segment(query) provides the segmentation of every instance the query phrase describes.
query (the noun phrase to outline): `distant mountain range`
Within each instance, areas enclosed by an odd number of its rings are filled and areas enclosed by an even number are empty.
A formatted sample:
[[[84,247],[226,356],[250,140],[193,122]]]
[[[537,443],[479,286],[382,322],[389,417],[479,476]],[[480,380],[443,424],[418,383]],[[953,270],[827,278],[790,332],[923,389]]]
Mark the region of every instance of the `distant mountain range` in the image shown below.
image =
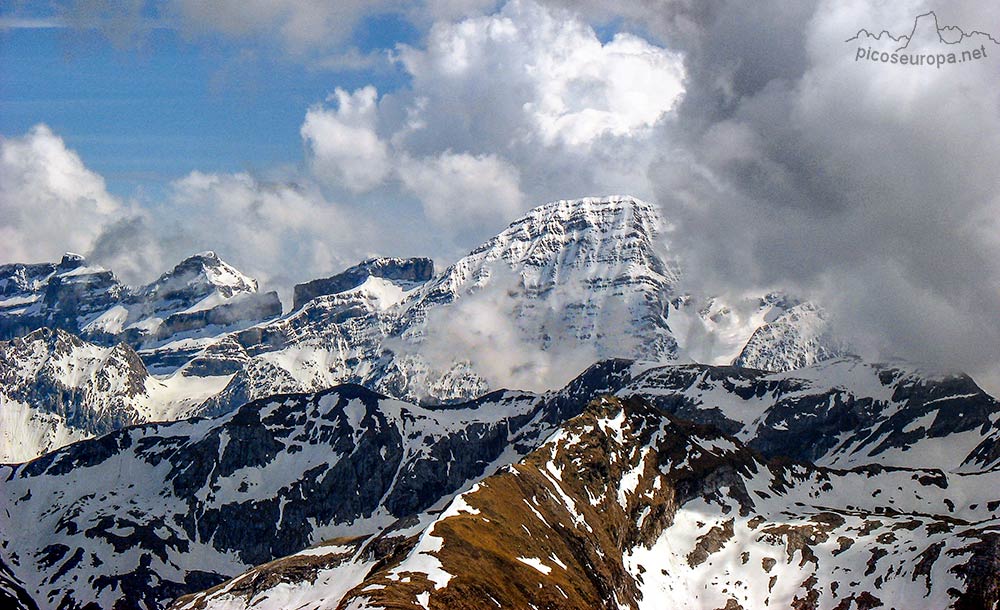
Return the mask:
[[[430,259],[371,258],[339,274],[296,286],[291,310],[211,252],[194,255],[146,287],[124,287],[112,273],[71,254],[58,263],[0,266],[0,462],[0,513],[0,607],[28,610],[166,609],[178,610],[463,609],[750,609],[1000,608],[1000,404],[967,376],[898,362],[871,363],[849,354],[822,305],[777,292],[730,301],[686,291],[683,269],[664,246],[655,207],[627,196],[554,202],[537,208],[448,268],[436,272]]]
[[[111,431],[123,425],[226,413],[247,401],[280,393],[316,391],[342,383],[358,383],[392,397],[428,404],[472,399],[498,387],[556,387],[596,360],[619,357],[653,361],[695,361],[783,371],[844,354],[821,307],[780,294],[758,295],[733,303],[684,291],[681,267],[662,246],[659,231],[662,222],[654,206],[626,196],[554,202],[537,208],[437,275],[430,259],[370,259],[337,275],[295,286],[293,308],[283,315],[275,292],[259,293],[257,283],[209,252],[193,255],[146,287],[123,286],[111,272],[69,253],[59,263],[0,265],[0,339],[0,401],[0,461],[24,461],[73,440]],[[126,379],[127,393],[105,379]]]

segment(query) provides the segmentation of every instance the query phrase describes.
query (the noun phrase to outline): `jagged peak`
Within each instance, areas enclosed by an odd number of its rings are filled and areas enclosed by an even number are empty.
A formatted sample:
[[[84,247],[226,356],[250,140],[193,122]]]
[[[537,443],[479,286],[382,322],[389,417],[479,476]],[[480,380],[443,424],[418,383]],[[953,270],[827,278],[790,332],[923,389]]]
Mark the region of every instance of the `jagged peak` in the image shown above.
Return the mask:
[[[66,252],[56,266],[56,273],[57,277],[69,278],[76,276],[88,276],[99,275],[108,276],[117,282],[117,279],[111,271],[100,265],[89,261],[82,255],[70,252]]]
[[[59,345],[69,345],[73,347],[78,347],[88,344],[84,340],[74,334],[60,328],[42,327],[31,332],[16,340],[25,344],[40,343],[46,344],[50,350]]]
[[[664,223],[657,206],[628,195],[557,200],[538,206],[510,224],[505,230],[472,252],[474,254],[492,249],[511,240],[533,240],[549,234],[591,233],[596,230],[597,235],[607,234],[609,239],[651,241],[662,229]]]
[[[143,292],[167,297],[179,291],[185,290],[192,286],[201,286],[201,293],[207,288],[218,290],[226,298],[238,293],[256,292],[258,288],[257,282],[220,258],[214,251],[209,250],[197,253],[184,259],[171,270],[165,273],[145,288]]]
[[[190,268],[209,268],[222,266],[231,268],[233,267],[224,261],[213,251],[207,250],[192,255],[185,258],[174,267],[173,272]]]

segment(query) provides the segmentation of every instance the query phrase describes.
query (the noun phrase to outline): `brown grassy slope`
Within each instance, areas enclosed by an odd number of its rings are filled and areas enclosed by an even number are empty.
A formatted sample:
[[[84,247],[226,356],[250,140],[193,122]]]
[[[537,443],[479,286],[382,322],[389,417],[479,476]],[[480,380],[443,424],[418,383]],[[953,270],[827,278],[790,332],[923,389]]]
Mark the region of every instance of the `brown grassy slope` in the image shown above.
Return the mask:
[[[618,608],[618,602],[634,604],[639,594],[636,583],[622,565],[623,552],[641,542],[651,542],[671,522],[677,507],[694,494],[709,493],[723,486],[739,482],[734,470],[755,467],[748,449],[723,459],[702,450],[697,458],[689,458],[693,435],[717,437],[705,428],[671,420],[641,400],[605,398],[590,405],[583,414],[567,423],[558,437],[510,468],[487,479],[463,498],[478,514],[457,514],[436,522],[432,534],[446,541],[437,556],[446,572],[454,575],[446,587],[438,590],[421,574],[402,572],[393,580],[388,569],[373,574],[341,601],[344,609],[356,598],[365,598],[372,606],[404,609],[421,608],[416,595],[428,592],[430,609],[462,610],[494,607],[551,609]],[[637,468],[641,471],[634,492],[626,492],[624,509],[619,502],[619,486],[627,472]],[[660,464],[679,463],[687,457],[693,467],[675,479],[661,476]],[[547,576],[517,558],[537,558],[552,570]],[[640,527],[636,515],[649,510]],[[619,427],[607,424],[616,417],[623,421]],[[566,496],[576,508],[569,509]]]

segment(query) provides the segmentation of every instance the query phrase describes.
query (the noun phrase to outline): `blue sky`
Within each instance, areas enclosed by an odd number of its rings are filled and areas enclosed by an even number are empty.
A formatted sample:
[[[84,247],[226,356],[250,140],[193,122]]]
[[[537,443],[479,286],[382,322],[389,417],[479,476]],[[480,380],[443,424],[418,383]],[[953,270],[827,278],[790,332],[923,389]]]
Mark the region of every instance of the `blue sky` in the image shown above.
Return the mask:
[[[622,17],[600,11],[593,18],[535,0],[340,0],[216,0],[63,0],[44,4],[14,2],[0,11],[0,217],[0,259],[29,262],[57,258],[65,250],[81,251],[133,283],[144,280],[192,252],[211,249],[258,279],[288,289],[292,283],[337,271],[370,255],[430,255],[443,264],[454,261],[534,206],[556,199],[622,193],[648,197],[652,192],[644,171],[655,153],[654,139],[683,93],[681,55],[641,36],[628,34]]]
[[[125,197],[141,192],[155,196],[164,184],[193,170],[216,172],[246,171],[263,172],[280,165],[301,163],[303,145],[298,131],[308,106],[322,101],[336,87],[352,89],[371,83],[386,93],[405,83],[406,75],[386,61],[372,69],[339,71],[316,66],[319,62],[284,53],[271,42],[214,36],[209,42],[166,28],[150,29],[139,42],[120,49],[98,30],[60,27],[0,28],[0,134],[10,137],[22,134],[37,123],[47,124],[81,155],[88,167],[105,177],[110,192]],[[404,20],[393,14],[366,18],[358,25],[352,43],[362,55],[391,49],[398,43],[415,43],[419,33]]]

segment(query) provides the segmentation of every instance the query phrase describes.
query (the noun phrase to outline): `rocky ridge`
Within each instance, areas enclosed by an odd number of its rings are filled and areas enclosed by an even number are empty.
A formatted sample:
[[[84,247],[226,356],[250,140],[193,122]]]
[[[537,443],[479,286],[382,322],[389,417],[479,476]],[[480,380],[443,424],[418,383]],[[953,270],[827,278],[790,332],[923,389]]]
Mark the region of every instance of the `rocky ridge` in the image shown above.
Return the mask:
[[[641,398],[597,400],[524,459],[488,477],[454,499],[446,509],[402,531],[384,532],[371,540],[339,539],[260,567],[202,593],[182,598],[171,607],[177,610],[250,607],[259,608],[422,608],[541,607],[554,608],[743,608],[892,607],[906,599],[907,607],[966,608],[993,607],[1000,599],[996,585],[1000,504],[993,494],[1000,471],[959,474],[930,469],[865,466],[837,471],[784,460],[770,461],[717,429],[674,419]]]
[[[853,466],[840,501],[856,496],[872,480],[882,492],[864,506],[852,500],[859,515],[889,513],[931,496],[955,508],[944,515],[974,523],[970,515],[997,510],[991,495],[998,464],[982,457],[996,454],[998,404],[964,378],[846,361],[784,374],[769,374],[728,367],[652,366],[611,359],[590,368],[562,390],[550,393],[496,392],[462,404],[429,408],[394,400],[352,384],[316,394],[293,394],[256,401],[216,418],[132,427],[58,450],[28,464],[1,468],[0,524],[8,535],[0,548],[0,561],[11,576],[9,590],[26,592],[40,607],[79,604],[162,607],[176,597],[222,584],[213,594],[239,607],[257,597],[278,599],[291,589],[307,596],[346,593],[419,547],[425,531],[457,495],[556,438],[566,438],[565,423],[580,415],[593,398],[615,393],[646,405],[640,412],[712,441],[664,448],[678,465],[724,449],[746,457],[759,471],[743,483],[772,496],[781,490],[773,482],[798,471],[785,466],[759,470],[767,460],[802,456],[813,441],[813,426],[801,424],[787,409],[795,405],[806,419],[842,421],[831,404],[849,405],[872,416],[878,438],[893,439],[882,430],[902,429],[885,451],[868,441],[871,430],[859,429],[823,449],[816,462]],[[809,483],[787,499],[786,512],[825,488],[824,469],[801,461]],[[629,456],[644,445],[623,429],[615,437]],[[734,516],[733,492],[725,491],[711,510]],[[597,470],[589,476],[595,499],[600,474],[616,489],[617,474]],[[248,569],[238,600],[231,600],[234,583],[222,583]],[[710,422],[731,427],[736,437],[702,427]],[[949,444],[955,454],[942,462],[936,443]],[[777,509],[757,513],[777,523]],[[707,486],[717,475],[698,471]],[[15,521],[37,523],[33,528],[15,528]],[[684,425],[675,414],[701,421]],[[552,568],[550,558],[528,554]],[[330,540],[337,541],[309,551],[305,548]],[[824,495],[811,506],[834,501]],[[568,452],[564,462],[580,457]]]

